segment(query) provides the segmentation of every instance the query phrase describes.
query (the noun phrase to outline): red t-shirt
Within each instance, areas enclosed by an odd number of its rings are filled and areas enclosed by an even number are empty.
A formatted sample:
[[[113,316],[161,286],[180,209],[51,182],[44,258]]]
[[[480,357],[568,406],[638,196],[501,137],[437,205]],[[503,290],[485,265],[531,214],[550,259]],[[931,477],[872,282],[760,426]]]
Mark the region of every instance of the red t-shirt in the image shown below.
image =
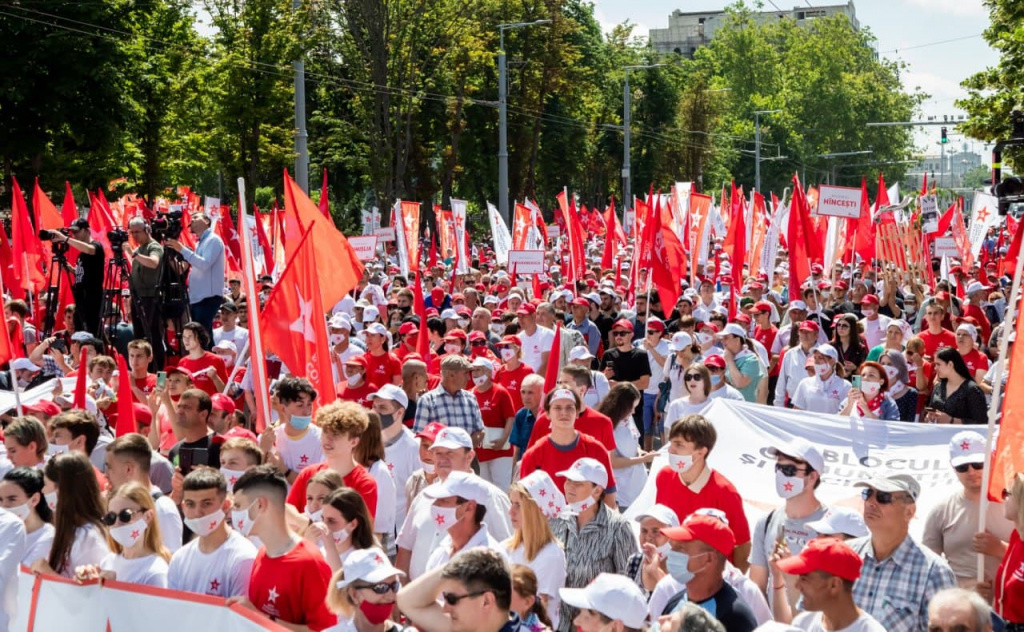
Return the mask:
[[[956,347],[956,341],[954,333],[944,328],[939,334],[934,334],[926,329],[918,335],[924,341],[925,347],[924,355],[934,358],[936,351],[945,346]]]
[[[507,389],[512,399],[516,412],[523,407],[521,391],[522,383],[526,376],[535,373],[527,364],[520,363],[520,366],[514,370],[509,370],[505,365],[498,368],[494,375],[494,381]]]
[[[979,306],[967,303],[965,306],[963,318],[972,317],[976,320],[981,333],[983,346],[988,344],[991,334],[991,325],[988,318],[983,309]]]
[[[987,357],[976,348],[966,354],[961,354],[969,370],[971,376],[973,377],[978,370],[987,370],[989,367],[989,361]]]
[[[1024,544],[1015,528],[1011,533],[1008,548],[996,572],[993,589],[994,593],[993,605],[996,612],[1009,623],[1024,624]]]
[[[742,500],[736,489],[726,478],[716,471],[712,470],[708,481],[699,492],[692,491],[683,484],[678,474],[671,467],[663,467],[656,475],[656,503],[662,504],[675,511],[681,523],[698,508],[717,508],[725,513],[735,537],[736,546],[750,541],[749,525],[743,509]]]
[[[604,445],[607,451],[616,450],[616,445],[614,435],[614,427],[609,417],[598,412],[589,407],[585,407],[584,411],[580,414],[575,423],[575,429],[597,440]],[[538,417],[534,425],[528,444],[528,449],[532,447],[541,439],[550,434],[550,420],[546,412],[542,412]]]
[[[548,437],[527,449],[520,464],[521,478],[537,470],[544,470],[564,494],[565,478],[556,474],[567,470],[580,458],[591,457],[602,463],[608,472],[608,486],[604,491],[611,493],[615,492],[615,481],[608,451],[602,443],[582,432],[577,432],[577,440],[569,446],[561,446],[556,444]]]
[[[220,356],[211,352],[205,352],[198,360],[187,357],[181,358],[176,366],[193,372],[193,385],[211,395],[219,392],[211,378],[205,374],[205,368],[214,367],[222,382],[227,382],[229,376],[225,365]]]
[[[374,390],[386,384],[393,384],[395,377],[401,378],[401,362],[393,353],[384,353],[376,357],[371,353],[367,352],[363,356],[366,360],[368,364],[364,378],[368,384],[374,387]]]
[[[762,329],[759,325],[754,327],[754,339],[761,343],[767,350],[771,349],[778,331],[777,327],[771,326],[766,329]]]
[[[377,503],[377,486],[376,481],[373,477],[362,465],[356,464],[355,468],[343,479],[344,484],[358,492],[366,504],[371,517],[375,515]],[[300,512],[304,511],[306,503],[306,490],[308,482],[314,475],[329,468],[327,461],[306,467],[300,472],[287,497],[287,502],[292,505]]]
[[[506,420],[514,417],[516,413],[509,391],[499,384],[492,383],[491,388],[484,392],[478,391],[475,387],[472,391],[476,398],[480,409],[483,425],[487,428],[504,428]],[[506,450],[496,450],[481,448],[476,451],[477,457],[480,462],[484,462],[503,457],[510,457],[514,454],[511,447]]]
[[[156,375],[152,373],[148,373],[144,378],[132,378],[135,387],[148,395],[152,392],[156,385]],[[139,399],[133,391],[133,400],[138,403],[146,404],[149,402]]]
[[[379,388],[371,385],[364,380],[363,384],[357,387],[352,387],[348,386],[347,382],[341,382],[336,385],[338,398],[342,400],[355,402],[368,409],[372,407],[372,401],[369,397],[369,395],[376,392]]]
[[[337,624],[336,616],[329,611],[325,601],[332,573],[316,546],[303,539],[291,551],[277,558],[267,557],[265,546],[261,547],[253,563],[249,584],[248,598],[259,611],[287,623],[306,626],[318,632]]]

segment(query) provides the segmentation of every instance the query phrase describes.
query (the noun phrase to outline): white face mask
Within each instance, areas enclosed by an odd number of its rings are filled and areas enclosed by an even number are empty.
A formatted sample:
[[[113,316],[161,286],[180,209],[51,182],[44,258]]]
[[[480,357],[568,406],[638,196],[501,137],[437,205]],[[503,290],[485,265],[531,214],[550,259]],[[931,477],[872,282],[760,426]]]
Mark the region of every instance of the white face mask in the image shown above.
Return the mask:
[[[670,467],[678,473],[684,473],[693,467],[693,454],[684,455],[668,454]]]
[[[868,381],[862,381],[861,388],[864,395],[869,399],[870,399],[876,396],[880,390],[882,384],[878,382]]]
[[[433,475],[435,472],[435,466],[431,463],[422,463],[424,473],[428,475]]]
[[[583,500],[571,503],[567,505],[570,512],[577,515],[594,506],[595,502],[591,497]]]
[[[186,518],[183,521],[186,526],[199,537],[204,537],[215,531],[225,518],[225,514],[222,509],[218,509],[207,516],[192,519]]]
[[[456,513],[458,507],[439,507],[433,504],[430,511],[432,520],[437,528],[442,531],[446,531],[453,527],[457,521]]]
[[[510,361],[517,356],[516,350],[507,348],[502,348],[500,351],[501,359],[506,362]]]
[[[29,516],[31,510],[27,502],[26,503],[19,505],[7,508],[7,510],[16,516],[23,521]]]
[[[709,344],[712,340],[712,335],[707,333],[702,332],[697,334],[697,338],[700,345],[705,345]]]
[[[312,522],[322,522],[322,510],[318,510],[311,513],[307,510],[306,515],[310,520]]]
[[[899,370],[895,367],[890,365],[885,365],[884,367],[887,377],[892,385],[897,379],[899,374]]]
[[[46,493],[44,495],[44,499],[51,511],[55,512],[58,500],[57,490],[52,492]]]
[[[226,479],[228,486],[230,492],[237,480],[246,472],[243,470],[234,470],[226,468],[220,468],[220,471]]]
[[[459,327],[464,329],[465,328],[470,324],[470,319],[461,318],[456,320]]]
[[[668,553],[671,549],[670,542],[666,542],[666,543],[656,548],[659,554],[662,559],[667,558]]]
[[[866,309],[862,309],[862,313],[865,318],[870,318],[874,316],[876,312],[873,310]]]
[[[254,520],[250,518],[249,513],[252,507],[256,505],[256,500],[247,509],[241,510],[232,510],[231,514],[232,524],[242,535],[248,537],[252,530],[254,524]]]
[[[504,325],[498,324],[489,324],[489,330],[496,335],[501,335],[505,330]]]
[[[330,334],[329,339],[331,346],[335,346],[344,342],[347,337],[343,334]]]
[[[341,529],[343,530],[336,531],[332,533],[332,536],[335,546],[341,546],[347,543],[350,537],[349,531],[345,529]]]
[[[816,373],[819,378],[824,379],[831,370],[831,366],[827,363],[823,363],[821,364],[815,363],[814,368]]]
[[[804,490],[804,479],[795,476],[791,477],[786,476],[781,472],[775,471],[776,481],[775,480],[777,494],[784,499],[788,499],[798,495]]]
[[[360,382],[362,378],[362,374],[357,374],[350,376],[346,375],[346,383],[351,387],[355,387]]]
[[[108,531],[112,539],[125,549],[131,548],[145,533],[147,526],[146,521],[142,518],[130,524],[111,527]]]
[[[67,453],[69,449],[69,445],[60,445],[52,443],[49,443],[47,449],[47,454],[50,456],[54,456],[62,454]]]

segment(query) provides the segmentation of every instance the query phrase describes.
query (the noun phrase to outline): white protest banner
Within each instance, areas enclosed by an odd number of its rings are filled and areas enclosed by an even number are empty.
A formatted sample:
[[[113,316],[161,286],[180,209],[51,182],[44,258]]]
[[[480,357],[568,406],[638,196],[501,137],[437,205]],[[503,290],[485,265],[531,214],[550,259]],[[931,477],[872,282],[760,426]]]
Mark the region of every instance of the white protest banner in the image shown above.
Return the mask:
[[[468,204],[465,200],[461,200],[452,198],[450,201],[453,219],[455,223],[457,266],[456,272],[459,274],[468,274],[470,269],[470,264],[471,260],[466,248],[467,242],[467,208]]]
[[[959,251],[954,237],[938,237],[933,240],[933,251],[932,256],[937,257],[950,257],[959,258]]]
[[[858,188],[829,185],[821,185],[819,191],[817,215],[851,218],[856,218],[860,217],[862,190]]]
[[[547,240],[557,240],[561,235],[561,228],[555,224],[551,224],[546,226],[547,232]]]
[[[219,218],[221,203],[219,198],[213,198],[208,196],[204,198],[204,210],[206,214],[212,218]]]
[[[911,533],[919,537],[930,509],[960,487],[953,469],[949,464],[949,443],[953,435],[966,428],[962,426],[904,423],[816,414],[749,403],[715,399],[702,413],[717,428],[718,440],[708,459],[709,466],[733,483],[742,498],[751,527],[760,516],[784,503],[775,491],[774,458],[767,454],[767,449],[799,436],[819,448],[824,458],[825,468],[816,496],[825,504],[861,508],[860,490],[852,485],[873,475],[910,474],[921,484],[922,493],[917,502],[916,517],[911,524]],[[623,515],[630,520],[654,504],[656,476],[651,475],[642,493]],[[664,452],[652,463],[652,475],[668,463]]]
[[[376,206],[369,210],[361,210],[362,235],[373,235],[380,226],[380,213],[379,208]]]
[[[381,227],[375,229],[374,234],[380,242],[392,242],[396,240],[396,232],[393,226]]]
[[[512,238],[507,225],[497,209],[494,205],[488,202],[487,205],[490,224],[494,247],[496,263],[502,264],[508,261],[508,254],[512,247]]]
[[[31,389],[19,392],[22,406],[27,406],[43,400],[53,400],[53,391],[56,385],[56,379],[51,379]],[[0,412],[16,409],[16,399],[13,391],[0,390]],[[64,397],[68,400],[72,400],[77,378],[70,378],[60,378]]]
[[[360,261],[369,261],[374,259],[378,237],[374,235],[365,235],[363,236],[357,236],[349,237],[348,240]]]
[[[508,266],[509,270],[515,270],[516,274],[542,274],[546,272],[544,256],[546,251],[540,250],[513,250],[508,252]]]
[[[927,235],[938,232],[939,215],[937,199],[935,195],[920,196],[919,201],[921,210],[922,226],[922,232]]]
[[[998,198],[981,192],[976,192],[973,199],[972,208],[972,217],[968,231],[971,253],[977,258],[989,229],[999,224],[1000,217],[998,213]]]

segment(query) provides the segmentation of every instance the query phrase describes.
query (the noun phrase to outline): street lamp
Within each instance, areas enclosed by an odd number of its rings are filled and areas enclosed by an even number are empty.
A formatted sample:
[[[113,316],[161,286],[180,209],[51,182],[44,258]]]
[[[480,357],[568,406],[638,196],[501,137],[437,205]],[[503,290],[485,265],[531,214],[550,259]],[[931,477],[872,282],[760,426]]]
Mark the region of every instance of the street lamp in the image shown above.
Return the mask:
[[[755,137],[755,190],[760,192],[760,172],[761,152],[760,129],[759,119],[760,115],[765,114],[778,113],[782,110],[761,110],[754,112],[755,118],[755,128],[756,132]]]
[[[623,202],[624,208],[632,208],[631,184],[630,139],[631,105],[631,95],[629,85],[629,71],[661,67],[667,65],[662,62],[657,64],[624,66],[623,70],[625,75],[624,86],[623,124],[624,134],[624,154],[622,174],[623,182]]]
[[[510,226],[512,222],[509,205],[508,162],[507,133],[507,66],[504,45],[504,36],[505,30],[512,30],[537,25],[550,24],[552,20],[544,19],[531,22],[522,22],[502,24],[498,24],[500,39],[498,56],[499,74],[499,148],[498,152],[499,166],[499,213]]]

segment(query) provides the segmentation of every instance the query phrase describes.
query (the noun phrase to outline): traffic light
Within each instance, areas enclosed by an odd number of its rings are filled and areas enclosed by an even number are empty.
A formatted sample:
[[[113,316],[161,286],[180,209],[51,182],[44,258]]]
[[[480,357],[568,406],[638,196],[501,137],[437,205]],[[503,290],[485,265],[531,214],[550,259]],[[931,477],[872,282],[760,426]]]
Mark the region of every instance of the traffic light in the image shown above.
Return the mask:
[[[948,142],[947,132],[947,128],[942,126],[941,131],[941,141],[940,139],[941,144],[947,144]]]

